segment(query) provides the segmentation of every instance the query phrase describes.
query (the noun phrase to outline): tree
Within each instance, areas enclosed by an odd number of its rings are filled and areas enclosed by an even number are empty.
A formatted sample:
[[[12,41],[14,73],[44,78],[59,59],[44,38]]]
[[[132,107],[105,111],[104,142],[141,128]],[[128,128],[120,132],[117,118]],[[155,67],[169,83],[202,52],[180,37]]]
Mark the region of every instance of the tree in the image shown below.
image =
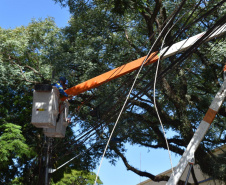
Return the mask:
[[[56,183],[50,183],[53,185],[62,185],[66,184],[71,185],[69,184],[74,185],[91,185],[93,184],[95,180],[96,174],[95,174],[91,172],[80,171],[72,170],[71,173],[65,173],[64,176],[61,180]],[[100,180],[99,178],[97,183],[98,185],[103,184]]]
[[[24,156],[24,155],[29,156],[32,152],[29,148],[27,144],[25,143],[25,139],[21,133],[21,127],[17,125],[10,123],[3,123],[5,122],[1,123],[1,131],[3,130],[2,134],[1,132],[0,143],[1,148],[0,155],[0,159],[1,165],[0,169],[1,173],[1,177],[5,177],[1,179],[1,182],[3,182],[8,178],[12,178],[14,177],[17,166],[17,159]],[[12,171],[5,171],[5,169],[9,166],[11,166]]]
[[[90,185],[94,183],[96,175],[94,173],[85,171],[81,171],[71,170],[71,172],[69,173],[64,173],[63,179],[62,177],[61,180],[55,183],[54,183],[52,179],[50,183],[52,185],[65,185],[63,184],[72,185]],[[16,185],[20,185],[21,183],[20,178],[15,178],[12,182],[12,184]],[[103,184],[99,178],[98,177],[97,185]]]
[[[73,1],[55,0],[64,6],[68,6],[73,16],[70,21],[70,25],[65,30],[69,45],[68,52],[72,54],[70,60],[77,64],[77,69],[71,67],[71,71],[76,70],[76,73],[71,73],[71,78],[75,79],[73,75],[77,74],[75,82],[87,80],[108,70],[126,63],[147,54],[148,50],[157,51],[161,49],[162,42],[167,46],[201,32],[208,30],[225,23],[225,6],[224,1],[201,1],[185,0],[181,2],[153,0],[115,0],[110,2],[100,0],[82,1]],[[186,52],[177,54],[161,62],[156,89],[156,96],[157,106],[166,131],[173,130],[176,134],[168,140],[170,150],[177,154],[182,155],[195,130],[202,119],[212,99],[222,83],[222,72],[225,56],[225,45],[222,37],[202,45],[203,38],[195,45]],[[153,75],[155,71],[155,64],[150,67],[143,68],[138,82],[131,95],[130,99],[114,133],[114,137],[119,137],[122,141],[116,144],[111,143],[105,156],[113,161],[118,157],[122,158],[128,170],[130,170],[139,175],[148,177],[155,181],[166,180],[168,177],[158,177],[149,172],[141,171],[130,165],[125,156],[125,143],[135,144],[146,147],[168,149],[153,104]],[[104,144],[99,142],[99,139],[107,139],[113,127],[115,119],[129,90],[130,85],[134,78],[133,73],[76,97],[76,105],[80,106],[77,118],[81,126],[83,135],[82,139],[91,143],[96,139],[96,154],[100,156],[103,151]],[[225,118],[224,105],[221,109],[210,129],[197,151],[195,157],[196,163],[200,165],[203,172],[217,179],[226,180],[225,168],[218,168],[219,160],[223,160],[222,156],[217,159],[209,154],[212,149],[225,143]],[[173,27],[164,41],[164,37],[172,25]],[[80,135],[76,138],[81,139]]]
[[[64,37],[60,29],[57,28],[52,18],[48,18],[44,20],[34,20],[26,27],[18,27],[14,29],[4,29],[0,28],[0,109],[1,112],[0,117],[1,128],[0,126],[0,143],[1,147],[0,152],[1,161],[0,174],[1,183],[8,184],[14,179],[14,183],[31,184],[44,184],[45,163],[46,149],[46,139],[41,129],[36,128],[31,124],[32,98],[34,85],[38,83],[48,83],[56,81],[60,75],[64,75],[68,70],[64,69],[68,66],[62,62],[62,58],[67,58],[67,53],[63,52],[65,43]],[[58,139],[52,140],[52,145],[53,149],[51,155],[51,167],[55,168],[86,149],[84,144],[77,145],[74,141],[72,128],[68,126],[65,139]],[[65,170],[69,171],[73,169],[89,171],[95,167],[95,159],[91,159],[92,151],[90,151],[88,156],[86,155],[81,156],[70,163],[70,167],[63,168],[52,175],[53,180],[58,180],[63,177]],[[52,79],[52,72],[57,74]]]

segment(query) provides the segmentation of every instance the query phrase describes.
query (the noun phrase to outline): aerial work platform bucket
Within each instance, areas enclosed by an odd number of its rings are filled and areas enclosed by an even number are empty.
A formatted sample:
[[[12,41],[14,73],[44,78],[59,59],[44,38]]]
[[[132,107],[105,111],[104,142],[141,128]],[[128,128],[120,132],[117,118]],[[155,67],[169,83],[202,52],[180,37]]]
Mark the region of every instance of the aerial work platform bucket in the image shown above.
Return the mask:
[[[58,121],[60,122],[57,122],[55,128],[43,128],[43,130],[44,134],[48,137],[54,137],[61,138],[65,137],[66,129],[67,126],[63,125],[62,122]]]
[[[33,99],[32,118],[31,122],[35,127],[42,128],[54,128],[56,125],[56,120],[58,115],[59,99],[59,92],[57,88],[55,87],[53,87],[49,86],[51,87],[46,90],[39,89],[35,89],[33,93]]]
[[[65,137],[66,128],[68,125],[67,119],[68,115],[69,103],[66,101],[62,102],[61,103],[60,108],[61,110],[59,115],[59,119],[57,123],[56,121],[56,126],[53,128],[43,128],[43,130],[44,134],[48,137],[56,137],[60,138]]]

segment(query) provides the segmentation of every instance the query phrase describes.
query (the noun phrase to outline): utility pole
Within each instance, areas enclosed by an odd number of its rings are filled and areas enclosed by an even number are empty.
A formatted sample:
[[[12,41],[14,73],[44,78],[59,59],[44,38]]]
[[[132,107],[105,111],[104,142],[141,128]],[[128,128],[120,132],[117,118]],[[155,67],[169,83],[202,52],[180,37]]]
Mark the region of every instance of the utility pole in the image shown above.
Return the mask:
[[[46,144],[47,142],[46,151],[46,156],[45,163],[46,161],[45,172],[45,185],[49,185],[49,159],[50,145],[50,139],[49,138],[45,136],[46,138]]]

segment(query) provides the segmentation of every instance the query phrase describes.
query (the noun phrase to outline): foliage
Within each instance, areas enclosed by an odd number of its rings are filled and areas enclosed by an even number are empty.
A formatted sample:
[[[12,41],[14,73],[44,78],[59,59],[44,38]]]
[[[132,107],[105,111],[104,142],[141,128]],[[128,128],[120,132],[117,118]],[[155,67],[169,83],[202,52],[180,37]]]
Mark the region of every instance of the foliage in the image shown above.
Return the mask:
[[[64,173],[64,177],[59,181],[57,183],[53,183],[52,181],[51,185],[65,185],[63,184],[72,185],[90,185],[94,184],[94,183],[96,176],[95,174],[91,172],[87,172],[83,171],[72,170],[71,173]],[[100,180],[99,178],[97,182],[98,185],[103,184]]]
[[[0,138],[10,138],[6,129],[11,129],[14,133],[18,133],[20,147],[16,148],[12,141],[10,149],[4,144],[3,148],[9,150],[15,148],[15,152],[10,155],[2,153],[5,166],[1,167],[0,178],[4,184],[12,182],[26,184],[44,184],[46,145],[48,141],[43,135],[42,130],[35,128],[30,124],[32,101],[32,93],[33,85],[37,83],[48,83],[56,81],[60,75],[65,75],[69,80],[69,87],[89,79],[121,65],[146,55],[150,48],[154,51],[160,51],[162,42],[167,46],[213,27],[217,23],[225,24],[225,6],[221,0],[198,1],[192,0],[175,1],[141,0],[116,0],[110,1],[98,0],[80,1],[70,0],[54,0],[65,6],[69,6],[72,16],[69,22],[69,26],[60,31],[50,17],[44,20],[34,20],[26,27],[20,27],[13,29],[0,29],[0,120],[2,124]],[[197,47],[190,48],[187,52],[179,53],[162,61],[159,70],[159,76],[156,88],[156,102],[166,131],[173,130],[175,135],[167,138],[169,143],[170,150],[176,154],[182,155],[184,151],[222,82],[222,69],[225,62],[225,49],[224,38],[220,37],[209,42],[203,43],[197,43]],[[50,165],[54,169],[79,154],[83,154],[53,174],[52,178],[55,184],[63,178],[71,177],[82,171],[92,171],[103,152],[106,142],[112,130],[117,116],[134,79],[135,72],[112,81],[106,84],[75,97],[71,103],[70,112],[73,122],[67,129],[66,137],[62,139],[51,139],[51,156]],[[131,166],[125,156],[126,149],[125,144],[137,145],[149,148],[156,148],[167,149],[165,141],[153,103],[153,83],[155,71],[155,64],[142,68],[139,78],[116,128],[105,156],[114,164],[119,157],[123,160],[127,169],[139,175],[148,177],[155,181],[167,180],[167,177],[154,176],[151,171],[147,172],[138,170],[140,168]],[[225,117],[224,104],[196,153],[195,159],[203,171],[216,179],[226,180],[225,169],[219,161],[226,156],[213,157],[211,150],[226,143],[225,138]],[[71,128],[76,125],[78,131]],[[168,30],[167,38],[163,39]],[[88,145],[92,147],[87,150]]]
[[[68,55],[64,51],[64,38],[61,30],[57,28],[52,18],[48,18],[44,20],[34,20],[26,27],[18,27],[14,29],[0,29],[0,119],[1,126],[0,131],[0,141],[1,147],[0,151],[1,163],[1,171],[0,175],[1,183],[8,184],[12,181],[17,184],[44,184],[45,166],[46,144],[47,140],[44,136],[42,130],[34,127],[31,123],[32,100],[33,90],[33,86],[37,83],[48,83],[56,81],[60,75],[64,75],[64,70],[66,66],[62,63],[62,59]],[[56,149],[51,153],[51,161],[50,165],[55,168],[77,155],[80,150],[81,152],[87,148],[82,144],[78,147],[74,141],[72,128],[68,127],[65,139],[56,139],[51,141],[52,146]],[[87,171],[93,169],[96,161],[89,156],[84,155],[70,163],[70,169],[86,170]],[[54,180],[62,178],[66,168],[62,168],[53,175]],[[52,72],[56,74],[52,79]]]
[[[32,152],[28,145],[25,143],[25,139],[21,132],[21,127],[17,125],[11,123],[1,122],[0,131],[1,134],[0,139],[0,148],[1,146],[0,153],[0,164],[1,162],[0,170],[1,182],[3,182],[8,178],[13,178],[14,174],[10,172],[17,170],[15,169],[19,167],[18,163],[18,159],[23,157],[25,156],[29,156],[33,153]],[[8,165],[11,169],[12,170],[8,170]]]
[[[6,166],[3,164],[9,161],[9,156],[11,155],[15,155],[15,159],[16,157],[20,157],[23,155],[28,155],[29,153],[28,145],[25,143],[25,139],[21,133],[21,127],[17,125],[10,123],[6,123],[2,125],[1,126],[1,130],[3,130],[2,135],[1,133],[0,144],[1,148],[0,157],[0,161],[2,165],[2,166]]]
[[[219,0],[197,1],[191,0],[187,1],[129,0],[116,0],[110,1],[100,0],[80,1],[54,0],[64,6],[68,6],[73,16],[70,21],[68,27],[64,30],[70,46],[67,50],[72,53],[71,58],[77,65],[76,81],[85,81],[106,71],[146,55],[149,49],[153,46],[152,51],[159,51],[162,43],[167,46],[209,29],[216,23],[220,21],[221,26],[225,23],[225,9],[224,1]],[[175,135],[167,138],[172,152],[181,155],[188,144],[222,82],[222,71],[225,60],[225,49],[224,38],[220,37],[209,42],[198,44],[197,48],[191,49],[187,52],[179,53],[162,61],[160,65],[159,74],[164,72],[164,76],[159,77],[156,88],[156,96],[157,106],[166,131],[173,130]],[[161,180],[157,176],[141,171],[126,162],[125,151],[125,143],[134,144],[147,147],[167,149],[163,134],[153,104],[153,83],[155,71],[155,65],[143,68],[138,81],[130,97],[129,101],[116,129],[113,136],[122,139],[118,144],[111,143],[105,157],[113,161],[120,156],[128,169],[139,175],[148,177],[155,181]],[[134,78],[133,73],[122,77],[76,97],[75,101],[79,107],[79,115],[76,116],[87,141],[93,144],[96,138],[96,156],[103,152],[104,142],[99,143],[99,138],[103,141],[108,138],[126,95]],[[215,160],[214,169],[210,162],[212,158],[208,153],[214,148],[225,144],[225,128],[224,119],[225,115],[224,104],[196,153],[195,159],[204,172],[215,178],[222,179],[226,178],[219,175],[218,169],[223,169],[220,174],[225,173],[224,169],[219,167],[221,164]],[[164,41],[163,38],[172,25],[174,25]],[[154,43],[158,36],[160,37],[155,45]]]

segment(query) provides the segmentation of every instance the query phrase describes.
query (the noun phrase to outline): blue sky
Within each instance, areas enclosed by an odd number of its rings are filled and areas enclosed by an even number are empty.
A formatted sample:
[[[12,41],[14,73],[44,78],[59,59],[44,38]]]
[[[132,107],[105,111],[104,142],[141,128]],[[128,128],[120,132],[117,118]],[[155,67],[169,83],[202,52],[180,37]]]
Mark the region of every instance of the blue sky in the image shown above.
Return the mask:
[[[62,8],[52,0],[0,0],[0,27],[5,28],[13,28],[21,26],[27,26],[28,24],[33,18],[36,19],[42,18],[43,19],[48,17],[54,17],[56,23],[58,27],[63,27],[68,24],[67,23],[70,17],[70,15],[67,8]]]
[[[70,15],[67,8],[61,8],[59,4],[55,4],[53,0],[0,0],[0,27],[7,29],[13,29],[20,26],[27,26],[32,19],[38,20],[40,18],[44,19],[48,17],[53,17],[55,20],[57,26],[61,28],[67,25]],[[170,169],[170,162],[168,154],[168,151],[158,150],[148,150],[147,148],[127,145],[128,149],[126,156],[128,159],[129,163],[135,167],[144,171],[152,173],[155,175],[164,171]],[[108,161],[104,159],[100,171],[99,175],[104,184],[105,185],[135,185],[147,179],[147,178],[140,177],[132,172],[126,170],[126,168],[121,160],[118,161],[114,167]],[[172,154],[173,165],[176,165],[178,161],[178,157]]]

